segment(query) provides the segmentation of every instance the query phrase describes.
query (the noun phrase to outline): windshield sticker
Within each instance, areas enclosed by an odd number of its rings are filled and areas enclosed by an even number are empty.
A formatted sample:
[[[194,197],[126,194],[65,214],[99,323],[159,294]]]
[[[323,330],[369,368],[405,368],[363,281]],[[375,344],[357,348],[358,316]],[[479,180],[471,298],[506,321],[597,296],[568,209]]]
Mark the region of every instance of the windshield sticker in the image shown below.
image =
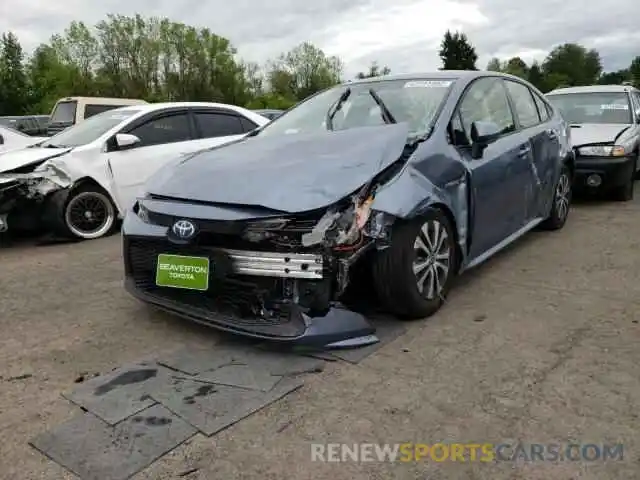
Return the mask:
[[[600,106],[601,111],[602,110],[627,110],[629,109],[628,105],[622,104],[604,104]]]
[[[409,81],[404,84],[404,88],[447,88],[454,82],[450,81],[443,81],[429,80],[427,81]]]

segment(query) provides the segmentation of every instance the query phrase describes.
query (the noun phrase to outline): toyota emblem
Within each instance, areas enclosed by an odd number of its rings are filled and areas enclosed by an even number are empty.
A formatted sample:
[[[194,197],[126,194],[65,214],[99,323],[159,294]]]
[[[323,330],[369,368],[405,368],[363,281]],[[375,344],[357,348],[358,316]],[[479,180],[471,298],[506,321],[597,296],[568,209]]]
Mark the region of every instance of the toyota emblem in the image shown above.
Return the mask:
[[[172,231],[175,235],[177,237],[183,240],[187,240],[191,238],[195,235],[196,231],[196,227],[191,221],[185,220],[178,220],[172,227]]]

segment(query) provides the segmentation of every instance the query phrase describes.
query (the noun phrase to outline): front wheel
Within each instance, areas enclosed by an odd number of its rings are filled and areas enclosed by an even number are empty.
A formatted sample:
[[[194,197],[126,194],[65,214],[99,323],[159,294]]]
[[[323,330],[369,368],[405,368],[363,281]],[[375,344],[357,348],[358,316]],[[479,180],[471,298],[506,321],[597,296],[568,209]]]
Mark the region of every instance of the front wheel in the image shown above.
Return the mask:
[[[456,273],[457,254],[454,228],[446,215],[440,209],[429,209],[423,216],[410,222],[398,225],[392,234],[391,246],[376,253],[373,263],[373,279],[376,291],[382,303],[389,312],[402,318],[413,319],[428,317],[433,314],[440,308],[450,289]]]
[[[53,208],[53,219],[52,225],[54,232],[62,236],[84,240],[96,239],[111,233],[114,229],[117,219],[116,208],[107,194],[100,188],[88,185],[79,188],[66,196],[55,197],[56,193],[51,200]]]
[[[572,187],[571,172],[568,166],[564,164],[557,182],[552,202],[552,206],[548,217],[541,225],[542,228],[548,230],[559,230],[565,225],[570,209],[572,197]]]

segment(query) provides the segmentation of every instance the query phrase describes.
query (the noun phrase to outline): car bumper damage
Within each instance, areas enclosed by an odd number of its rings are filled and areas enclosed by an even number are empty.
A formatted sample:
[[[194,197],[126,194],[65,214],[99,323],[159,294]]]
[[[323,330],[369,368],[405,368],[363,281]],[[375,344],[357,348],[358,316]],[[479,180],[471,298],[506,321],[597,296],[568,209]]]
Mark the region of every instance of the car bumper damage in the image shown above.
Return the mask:
[[[4,232],[15,227],[19,229],[28,229],[37,228],[41,222],[46,199],[54,192],[71,186],[73,182],[71,177],[61,168],[53,164],[49,164],[46,168],[24,172],[25,168],[10,172],[0,173],[0,232]]]
[[[224,330],[252,337],[302,345],[332,348],[376,344],[375,329],[363,315],[348,308],[340,301],[352,279],[352,267],[371,250],[385,247],[394,218],[386,213],[371,211],[372,195],[355,195],[342,205],[322,212],[259,219],[224,221],[207,220],[194,222],[198,231],[193,241],[182,242],[170,231],[175,217],[163,208],[167,203],[160,201],[141,201],[125,216],[123,230],[127,290],[137,298],[180,316]],[[159,286],[157,282],[159,255],[170,254],[210,259],[206,291]]]

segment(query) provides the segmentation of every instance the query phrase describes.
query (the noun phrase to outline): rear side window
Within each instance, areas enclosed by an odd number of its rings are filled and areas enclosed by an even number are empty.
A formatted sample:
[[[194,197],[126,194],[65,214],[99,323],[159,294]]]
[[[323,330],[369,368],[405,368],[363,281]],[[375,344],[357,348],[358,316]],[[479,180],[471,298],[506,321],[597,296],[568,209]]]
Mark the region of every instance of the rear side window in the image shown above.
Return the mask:
[[[542,122],[546,122],[551,116],[550,107],[541,99],[539,95],[533,93],[534,98],[538,111],[540,118]]]
[[[635,100],[635,110],[640,109],[640,92],[635,92],[634,91],[633,96]]]
[[[128,132],[140,138],[141,142],[140,146],[148,146],[187,141],[191,139],[191,133],[189,125],[189,119],[187,113],[181,113],[177,114],[167,115],[150,120]]]
[[[126,105],[106,105],[86,104],[84,110],[84,120],[100,113],[101,113],[118,108],[124,107]]]
[[[505,83],[513,101],[520,124],[522,128],[526,128],[534,126],[540,123],[540,119],[535,101],[531,90],[523,84],[507,80]]]
[[[240,135],[252,129],[247,129],[239,116],[235,115],[215,112],[195,112],[195,118],[198,126],[203,138],[212,138],[233,135]]]
[[[245,117],[240,117],[241,122],[246,133],[247,132],[252,131],[258,127],[258,125],[253,122]]]
[[[77,105],[77,101],[66,101],[57,103],[51,116],[50,123],[75,123]]]

